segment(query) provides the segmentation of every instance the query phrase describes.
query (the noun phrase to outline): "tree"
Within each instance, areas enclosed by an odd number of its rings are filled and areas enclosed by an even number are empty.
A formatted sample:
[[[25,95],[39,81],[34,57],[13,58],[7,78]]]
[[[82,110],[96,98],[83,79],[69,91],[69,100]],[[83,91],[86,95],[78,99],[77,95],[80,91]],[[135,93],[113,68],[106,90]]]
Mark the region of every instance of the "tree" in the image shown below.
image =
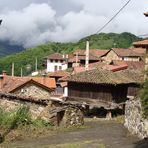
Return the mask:
[[[142,106],[144,119],[145,118],[148,119],[148,79],[146,79],[142,86],[140,94]]]

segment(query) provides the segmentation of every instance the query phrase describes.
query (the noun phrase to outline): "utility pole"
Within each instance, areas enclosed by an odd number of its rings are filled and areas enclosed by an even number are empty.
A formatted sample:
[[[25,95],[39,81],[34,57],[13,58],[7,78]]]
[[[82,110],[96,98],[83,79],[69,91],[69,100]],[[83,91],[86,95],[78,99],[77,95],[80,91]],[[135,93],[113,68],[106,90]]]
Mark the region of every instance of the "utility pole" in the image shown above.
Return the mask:
[[[38,71],[38,61],[36,56],[35,63],[35,71]]]
[[[23,77],[23,69],[21,67],[21,77]]]
[[[14,61],[12,64],[12,77],[14,77]]]
[[[85,70],[89,70],[89,41],[87,41],[86,44],[86,53],[85,66]]]

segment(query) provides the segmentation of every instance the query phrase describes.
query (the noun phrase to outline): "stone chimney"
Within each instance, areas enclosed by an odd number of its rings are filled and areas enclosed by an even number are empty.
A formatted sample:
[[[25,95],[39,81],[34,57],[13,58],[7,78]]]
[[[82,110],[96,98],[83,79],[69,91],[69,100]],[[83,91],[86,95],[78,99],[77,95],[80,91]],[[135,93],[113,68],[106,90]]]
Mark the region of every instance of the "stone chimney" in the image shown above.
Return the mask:
[[[89,70],[89,41],[87,41],[86,44],[86,53],[85,66],[85,70]]]

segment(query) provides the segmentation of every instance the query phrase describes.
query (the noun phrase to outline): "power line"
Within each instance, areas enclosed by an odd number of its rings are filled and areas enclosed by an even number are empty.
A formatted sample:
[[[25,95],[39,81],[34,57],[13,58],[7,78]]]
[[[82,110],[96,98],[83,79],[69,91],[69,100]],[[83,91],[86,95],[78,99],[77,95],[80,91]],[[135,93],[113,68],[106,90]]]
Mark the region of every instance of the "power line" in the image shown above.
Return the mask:
[[[102,26],[96,33],[97,34],[101,32],[114,18],[128,5],[131,1],[132,0],[128,0],[119,10],[107,23],[104,23],[106,24]]]

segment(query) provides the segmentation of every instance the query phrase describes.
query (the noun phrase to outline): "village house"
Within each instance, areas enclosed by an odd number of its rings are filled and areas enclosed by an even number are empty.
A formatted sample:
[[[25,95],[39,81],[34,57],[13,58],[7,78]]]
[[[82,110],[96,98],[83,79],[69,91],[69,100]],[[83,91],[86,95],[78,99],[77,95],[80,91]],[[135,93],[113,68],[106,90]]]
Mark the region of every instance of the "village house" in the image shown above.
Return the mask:
[[[54,78],[56,81],[56,88],[54,92],[52,94],[53,96],[51,97],[60,97],[60,98],[64,96],[64,97],[68,96],[68,93],[67,82],[60,82],[59,80],[66,77],[70,76],[70,72],[64,71],[57,71],[55,72],[49,73],[48,72],[47,77],[52,78]]]
[[[132,61],[140,61],[143,56],[143,54],[136,52],[132,49],[115,48],[113,48],[109,50],[102,58],[104,61],[109,63],[113,60]]]
[[[86,61],[86,50],[78,49],[73,53],[73,57],[71,58],[69,58],[68,63],[68,67],[73,67],[84,66]],[[89,52],[89,63],[92,64],[90,63],[95,63],[99,61],[101,61],[101,57],[109,50],[99,49],[90,49]]]
[[[55,54],[52,54],[47,57],[46,56],[46,60],[47,72],[53,72],[57,71],[66,70],[68,67],[68,55],[66,55],[58,53],[53,53]]]
[[[145,63],[145,70],[147,70],[148,68],[148,40],[141,40],[143,41],[138,41],[133,43],[133,46],[136,48],[142,48],[145,52],[145,58],[144,56],[145,60],[144,59]]]
[[[0,75],[0,92],[7,93],[12,93],[21,96],[27,97],[31,97],[39,99],[45,98],[43,99],[49,99],[51,95],[51,93],[55,90],[56,86],[56,83],[54,78],[38,77],[30,78],[32,77],[15,77],[9,76],[4,73],[2,74],[4,75]]]

